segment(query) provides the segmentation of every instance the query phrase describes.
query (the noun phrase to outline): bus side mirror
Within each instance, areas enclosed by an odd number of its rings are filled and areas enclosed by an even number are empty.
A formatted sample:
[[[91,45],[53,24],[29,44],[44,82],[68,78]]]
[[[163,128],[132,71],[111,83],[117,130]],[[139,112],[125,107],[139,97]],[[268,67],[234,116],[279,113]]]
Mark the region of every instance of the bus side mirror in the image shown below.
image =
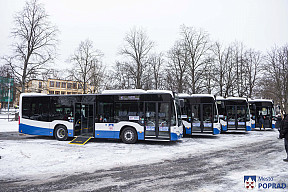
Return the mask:
[[[184,107],[184,99],[179,99],[181,109],[182,108]]]

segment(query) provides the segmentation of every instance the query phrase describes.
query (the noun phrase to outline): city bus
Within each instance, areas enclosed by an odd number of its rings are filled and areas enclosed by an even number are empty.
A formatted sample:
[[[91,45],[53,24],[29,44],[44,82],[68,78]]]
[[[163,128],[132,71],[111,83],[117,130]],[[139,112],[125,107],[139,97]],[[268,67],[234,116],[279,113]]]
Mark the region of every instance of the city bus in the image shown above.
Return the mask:
[[[251,112],[252,120],[251,124],[252,128],[260,128],[260,130],[262,129],[262,125],[259,124],[260,115],[262,115],[262,116],[264,120],[264,128],[275,128],[276,120],[273,101],[272,100],[264,99],[250,99],[248,100],[249,104],[249,107]]]
[[[21,94],[20,99],[19,122],[19,132],[27,134],[36,135],[54,136],[58,140],[67,140],[68,137],[78,137],[105,138],[120,139],[125,143],[134,143],[138,140],[151,140],[172,141],[179,140],[183,134],[183,130],[178,96],[170,91],[156,91],[152,90],[148,91],[140,90],[112,90],[105,91],[101,94],[61,95],[52,95],[32,93],[33,94]]]
[[[225,98],[221,97],[217,97],[216,100],[218,108],[220,121],[221,125],[221,130],[224,132],[230,130],[240,130],[251,131],[251,123],[250,112],[248,102],[246,98],[236,97],[231,97]]]
[[[219,120],[217,107],[215,98],[213,95],[207,94],[194,94],[190,95],[186,94],[179,94],[179,98],[184,100],[184,104],[182,108],[182,121],[184,128],[184,135],[190,135],[194,134],[201,133],[219,134],[221,129]]]

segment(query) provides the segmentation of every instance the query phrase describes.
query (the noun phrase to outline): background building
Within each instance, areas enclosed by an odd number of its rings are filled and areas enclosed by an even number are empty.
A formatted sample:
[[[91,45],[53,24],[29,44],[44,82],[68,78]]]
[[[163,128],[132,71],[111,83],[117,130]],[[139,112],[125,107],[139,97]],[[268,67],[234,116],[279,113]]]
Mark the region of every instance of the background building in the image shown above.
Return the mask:
[[[59,95],[61,94],[65,95],[74,94],[83,94],[84,92],[83,87],[83,83],[69,80],[54,79],[42,80],[32,79],[34,80],[32,80],[28,82],[26,92],[32,92],[50,94],[55,94]],[[86,85],[86,93],[93,93],[94,88],[95,87],[90,85]]]

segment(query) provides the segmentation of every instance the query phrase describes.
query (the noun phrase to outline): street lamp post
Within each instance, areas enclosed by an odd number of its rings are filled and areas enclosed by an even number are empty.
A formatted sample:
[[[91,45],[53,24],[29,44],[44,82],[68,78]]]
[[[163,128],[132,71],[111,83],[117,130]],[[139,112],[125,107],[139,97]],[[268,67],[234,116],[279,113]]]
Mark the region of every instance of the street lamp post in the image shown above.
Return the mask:
[[[8,81],[8,85],[9,83],[8,88],[8,120],[9,122],[9,117],[10,111],[9,113],[10,105],[10,93],[11,83],[9,78]]]

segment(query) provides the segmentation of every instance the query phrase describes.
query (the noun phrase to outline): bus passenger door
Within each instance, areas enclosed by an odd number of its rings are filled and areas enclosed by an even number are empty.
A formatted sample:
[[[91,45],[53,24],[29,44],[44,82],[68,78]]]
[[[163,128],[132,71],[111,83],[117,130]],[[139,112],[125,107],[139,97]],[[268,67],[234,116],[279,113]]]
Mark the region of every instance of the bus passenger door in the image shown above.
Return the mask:
[[[75,103],[75,115],[74,120],[75,118],[74,125],[74,135],[77,136],[82,136],[93,137],[94,135],[94,104],[92,103]]]
[[[201,132],[206,131],[213,132],[213,111],[212,104],[204,104],[202,105],[203,109],[202,107],[203,115],[202,126],[203,124],[201,131]]]
[[[169,122],[171,111],[170,113],[169,106],[170,106],[169,103],[157,103],[158,111],[157,109],[158,117],[158,138],[170,139],[170,120]]]
[[[148,138],[154,139],[170,139],[170,123],[169,118],[170,120],[170,114],[169,103],[151,102],[146,102],[145,105],[145,138],[150,139]]]
[[[246,129],[246,125],[247,113],[247,108],[246,106],[242,106],[238,105],[237,108],[237,130],[238,128],[242,129]]]
[[[192,132],[201,132],[203,129],[202,121],[201,110],[201,105],[199,104],[195,104],[191,106],[192,112],[191,120],[192,128]]]
[[[146,102],[145,105],[145,137],[149,137],[156,138],[158,134],[157,122],[156,115],[156,102]]]
[[[237,114],[235,113],[237,113],[236,108],[236,106],[227,106],[227,128],[229,131],[229,128],[235,129],[236,127]]]

